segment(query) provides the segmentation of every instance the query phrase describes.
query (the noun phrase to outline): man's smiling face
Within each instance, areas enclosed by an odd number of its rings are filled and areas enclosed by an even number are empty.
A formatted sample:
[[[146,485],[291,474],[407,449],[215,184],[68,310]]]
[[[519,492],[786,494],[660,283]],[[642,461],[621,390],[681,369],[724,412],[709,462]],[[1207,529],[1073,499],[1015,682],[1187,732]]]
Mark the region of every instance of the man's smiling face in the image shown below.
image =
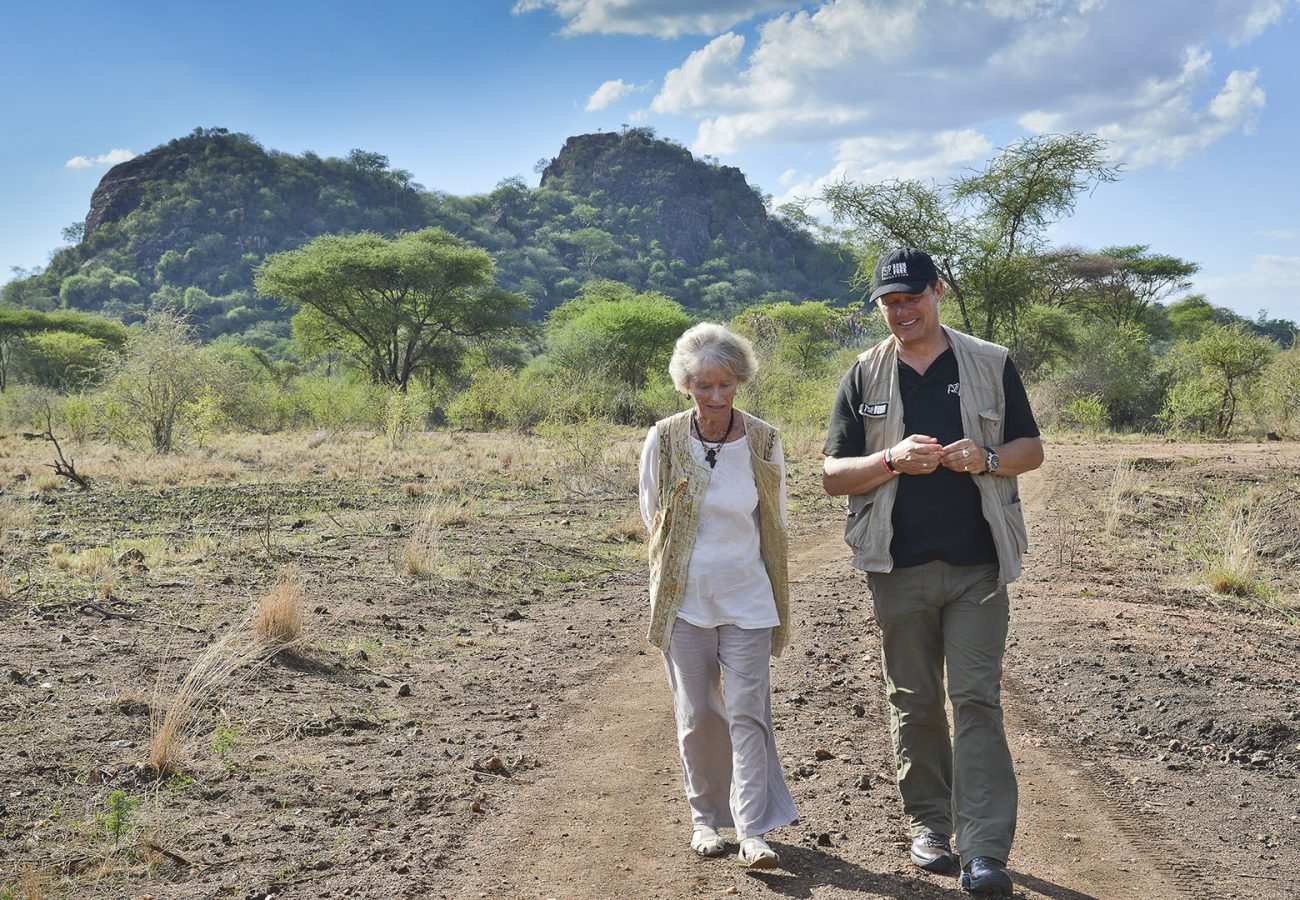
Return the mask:
[[[900,343],[913,346],[935,340],[941,333],[938,309],[943,290],[941,281],[936,281],[920,293],[892,293],[883,295],[876,299],[888,326]]]

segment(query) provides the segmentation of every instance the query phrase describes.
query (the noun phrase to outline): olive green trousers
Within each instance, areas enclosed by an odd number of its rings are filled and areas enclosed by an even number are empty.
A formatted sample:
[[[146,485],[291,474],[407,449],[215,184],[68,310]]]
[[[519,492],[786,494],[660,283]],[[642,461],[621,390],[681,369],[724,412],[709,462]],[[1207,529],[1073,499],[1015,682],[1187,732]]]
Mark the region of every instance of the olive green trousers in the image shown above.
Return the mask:
[[[1005,862],[1009,856],[1016,825],[1017,786],[1003,724],[999,690],[1010,613],[1006,588],[997,589],[997,566],[954,566],[939,561],[869,575],[875,615],[882,633],[882,660],[888,695],[899,790],[913,836],[931,832],[952,835],[964,861],[987,855]],[[952,739],[944,703],[944,665],[947,669],[947,693],[953,708]]]

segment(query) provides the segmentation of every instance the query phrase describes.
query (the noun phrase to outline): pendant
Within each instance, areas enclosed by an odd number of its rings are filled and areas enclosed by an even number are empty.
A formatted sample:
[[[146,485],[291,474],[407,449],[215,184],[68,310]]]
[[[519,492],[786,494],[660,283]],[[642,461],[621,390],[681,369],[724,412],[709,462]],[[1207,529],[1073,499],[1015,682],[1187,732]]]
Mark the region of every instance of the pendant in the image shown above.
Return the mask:
[[[716,458],[717,448],[707,448],[705,455],[705,459],[711,468],[716,467]]]

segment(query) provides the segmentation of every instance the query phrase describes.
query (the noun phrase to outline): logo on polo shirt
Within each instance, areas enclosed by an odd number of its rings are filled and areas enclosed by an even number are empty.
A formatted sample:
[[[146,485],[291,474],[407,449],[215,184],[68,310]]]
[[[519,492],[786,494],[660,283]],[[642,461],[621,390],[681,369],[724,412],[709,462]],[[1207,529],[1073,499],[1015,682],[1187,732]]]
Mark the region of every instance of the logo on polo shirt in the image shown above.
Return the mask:
[[[888,402],[869,403],[865,402],[860,405],[859,414],[864,416],[879,417],[886,415],[888,408]]]
[[[960,383],[952,383],[947,386],[948,388],[947,393],[951,395],[955,394],[958,395],[960,394]]]

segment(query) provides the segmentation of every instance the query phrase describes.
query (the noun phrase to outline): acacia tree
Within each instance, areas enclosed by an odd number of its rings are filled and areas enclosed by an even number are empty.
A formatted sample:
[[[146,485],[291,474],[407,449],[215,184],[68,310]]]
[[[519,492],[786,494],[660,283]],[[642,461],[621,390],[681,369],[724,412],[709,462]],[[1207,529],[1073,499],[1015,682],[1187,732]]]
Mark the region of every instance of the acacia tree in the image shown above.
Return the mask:
[[[785,300],[748,308],[734,320],[735,327],[760,345],[768,347],[804,372],[816,372],[836,349],[849,343],[858,332],[863,309],[862,302],[856,302],[845,308],[832,307],[828,301],[807,301],[796,304]]]
[[[415,373],[451,374],[458,370],[468,340],[502,336],[523,326],[520,314],[529,307],[527,298],[495,287],[493,262],[488,253],[439,228],[430,228],[389,239],[372,233],[321,236],[299,249],[272,255],[254,274],[257,291],[301,307],[302,326],[321,347],[332,347],[358,360],[375,382],[405,390]]]
[[[1031,136],[1005,148],[981,171],[941,185],[899,179],[861,186],[847,181],[829,186],[822,194],[837,222],[847,223],[862,245],[856,286],[868,286],[878,251],[901,244],[924,248],[932,255],[960,312],[963,330],[991,340],[1001,320],[1013,319],[1029,298],[1036,253],[1042,249],[1049,224],[1072,213],[1077,197],[1099,184],[1117,180],[1118,169],[1107,164],[1104,140],[1090,133]]]
[[[1176,430],[1199,431],[1226,438],[1231,432],[1240,403],[1254,394],[1265,371],[1278,349],[1270,340],[1251,333],[1244,323],[1213,325],[1205,329],[1195,341],[1177,343],[1167,355],[1165,363],[1174,379],[1160,416],[1167,426]]]
[[[29,357],[29,365],[36,375],[53,370],[66,377],[69,368],[76,368],[78,360],[84,363],[81,374],[87,376],[99,352],[119,349],[126,339],[127,331],[119,322],[91,314],[68,310],[44,311],[14,307],[0,307],[0,393],[6,389],[16,354]],[[79,346],[81,352],[66,354],[74,346]]]
[[[1119,325],[1144,323],[1153,305],[1174,293],[1187,290],[1191,284],[1190,277],[1198,271],[1199,265],[1173,256],[1150,253],[1148,245],[1131,245],[1104,248],[1099,253],[1081,257],[1072,268],[1078,279],[1074,289],[1062,298],[1062,304],[1075,307],[1094,317]]]

